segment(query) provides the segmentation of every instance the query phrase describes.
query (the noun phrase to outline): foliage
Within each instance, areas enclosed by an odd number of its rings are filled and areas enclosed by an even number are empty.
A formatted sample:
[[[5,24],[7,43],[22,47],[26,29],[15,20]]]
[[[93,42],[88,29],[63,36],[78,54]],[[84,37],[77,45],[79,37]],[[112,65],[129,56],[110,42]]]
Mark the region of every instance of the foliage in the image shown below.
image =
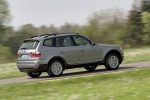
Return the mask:
[[[150,12],[150,0],[141,0],[141,11],[143,12],[147,11],[145,12]]]
[[[142,22],[143,22],[145,26],[144,25],[144,30],[142,31],[146,32],[150,32],[150,13],[146,12],[143,12],[142,15]]]
[[[139,6],[137,2],[139,1],[135,1],[135,2],[130,12],[129,13],[128,20],[128,24],[130,28],[129,29],[127,33],[128,34],[126,38],[132,39],[130,41],[130,45],[133,46],[137,46],[142,45],[142,30],[143,26],[142,28],[141,17],[141,11]]]
[[[6,30],[7,30],[5,25],[9,22],[10,18],[9,9],[8,8],[8,4],[6,0],[0,0],[0,45],[2,42],[3,36]]]
[[[0,45],[0,63],[5,63],[12,62],[12,58],[13,59],[15,59],[14,55],[11,54],[9,47],[5,47]],[[13,61],[14,61],[15,60],[13,60]]]
[[[6,1],[7,0],[0,0],[0,25],[6,24],[9,18],[10,18],[9,13],[8,5]]]
[[[125,30],[125,25],[126,21],[124,13],[122,10],[117,8],[118,9],[109,9],[98,12],[93,13],[91,17],[88,19],[88,23],[84,29],[84,34],[87,34],[85,35],[96,42],[103,43],[119,44],[120,45],[122,44],[119,38],[121,37]]]
[[[150,12],[143,12],[142,15],[142,21],[144,25],[143,32],[145,32],[145,34],[143,34],[143,40],[146,42],[144,43],[148,45],[149,43],[150,45],[150,38],[149,40],[150,36]]]
[[[12,54],[15,55],[16,55],[19,48],[25,39],[26,39],[32,36],[31,34],[27,33],[24,31],[19,31],[21,32],[17,32],[16,35],[13,36],[8,39],[4,44],[4,45],[9,47],[11,51]]]
[[[129,34],[127,38],[132,39],[131,41],[131,45],[134,46],[149,45],[149,42],[150,44],[148,37],[149,39],[149,33],[148,33],[142,30],[145,30],[144,27],[146,23],[141,21],[143,21],[142,13],[146,12],[150,12],[150,0],[136,0],[134,4],[131,11],[130,11],[128,19],[129,19],[128,21],[130,28],[128,34]]]

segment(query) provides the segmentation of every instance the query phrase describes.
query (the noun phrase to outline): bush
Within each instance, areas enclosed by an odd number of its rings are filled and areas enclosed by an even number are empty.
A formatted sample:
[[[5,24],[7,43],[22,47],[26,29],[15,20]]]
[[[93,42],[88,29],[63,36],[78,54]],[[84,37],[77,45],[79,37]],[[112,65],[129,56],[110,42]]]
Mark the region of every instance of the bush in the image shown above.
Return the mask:
[[[16,60],[16,57],[13,55],[12,55],[10,50],[9,47],[1,46],[0,44],[0,56],[1,54],[0,59],[0,63],[6,63],[11,62]]]

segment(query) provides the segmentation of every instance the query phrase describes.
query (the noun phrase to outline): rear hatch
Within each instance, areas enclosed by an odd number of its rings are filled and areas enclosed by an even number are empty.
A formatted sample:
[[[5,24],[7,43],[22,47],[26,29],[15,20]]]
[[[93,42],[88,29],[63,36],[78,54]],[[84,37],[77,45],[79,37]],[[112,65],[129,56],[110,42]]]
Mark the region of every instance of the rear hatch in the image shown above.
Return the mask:
[[[37,59],[42,55],[40,53],[36,51],[37,48],[39,44],[39,40],[25,40],[18,51],[18,60],[33,60]]]

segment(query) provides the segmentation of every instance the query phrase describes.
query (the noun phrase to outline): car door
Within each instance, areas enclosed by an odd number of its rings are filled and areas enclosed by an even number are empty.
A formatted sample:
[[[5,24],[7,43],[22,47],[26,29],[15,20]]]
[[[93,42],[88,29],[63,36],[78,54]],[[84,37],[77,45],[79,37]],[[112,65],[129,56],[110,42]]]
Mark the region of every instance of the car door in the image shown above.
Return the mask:
[[[67,63],[67,64],[74,65],[72,64],[77,64],[79,61],[79,51],[77,47],[75,46],[74,45],[72,40],[70,36],[63,36],[61,37],[57,37],[56,40],[56,44],[58,55],[59,56],[63,57]]]
[[[98,47],[97,49],[97,46],[92,45],[91,41],[82,36],[74,35],[76,36],[72,36],[76,44],[79,51],[80,63],[90,63],[94,62],[99,61],[100,57],[100,51]]]

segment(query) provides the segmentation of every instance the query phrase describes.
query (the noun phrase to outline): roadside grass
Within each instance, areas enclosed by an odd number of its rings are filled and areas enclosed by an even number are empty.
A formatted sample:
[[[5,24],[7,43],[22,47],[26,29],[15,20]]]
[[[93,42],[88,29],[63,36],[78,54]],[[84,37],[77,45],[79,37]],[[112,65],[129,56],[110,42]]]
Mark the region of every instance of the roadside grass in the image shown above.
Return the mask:
[[[19,70],[17,68],[15,63],[9,63],[7,64],[1,64],[0,67],[0,79],[14,78],[17,77],[25,76],[27,74],[19,72]]]
[[[125,56],[123,64],[133,63],[138,62],[150,61],[150,47],[144,47],[140,48],[136,48],[128,49],[123,50],[124,52],[124,56]]]
[[[136,62],[150,61],[150,47],[143,47],[143,48],[126,49],[124,50],[124,55],[125,55],[124,61],[123,64],[127,64],[127,63],[135,63]],[[14,78],[16,77],[26,76],[26,73],[21,73],[21,72],[20,73],[16,66],[15,63],[8,63],[8,64],[0,64],[0,81],[1,79]],[[81,68],[76,68],[76,69],[70,69],[65,71],[80,70]],[[84,68],[82,68],[84,70]]]
[[[44,81],[28,83],[23,83],[7,85],[0,86],[0,100],[150,100],[150,76],[149,71],[150,73],[150,68],[143,68],[145,69],[141,69],[123,72],[115,73],[103,74],[91,76],[87,76],[74,78],[65,79],[61,80],[49,81]]]

